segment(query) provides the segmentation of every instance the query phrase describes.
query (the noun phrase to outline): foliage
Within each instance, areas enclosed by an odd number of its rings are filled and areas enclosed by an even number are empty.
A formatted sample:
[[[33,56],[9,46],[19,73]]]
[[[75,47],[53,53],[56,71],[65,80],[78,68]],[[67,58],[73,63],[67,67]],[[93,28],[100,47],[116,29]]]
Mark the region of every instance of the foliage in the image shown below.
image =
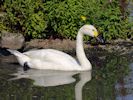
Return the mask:
[[[73,39],[74,37],[75,39],[76,35],[77,30],[80,26],[79,25],[80,20],[81,22],[80,17],[80,16],[84,14],[80,13],[83,12],[83,10],[82,12],[83,8],[81,4],[82,4],[82,1],[85,1],[83,0],[81,0],[81,3],[79,0],[66,0],[62,1],[59,2],[57,1],[52,2],[54,1],[50,1],[46,2],[46,9],[48,12],[49,20],[51,28],[52,26],[55,32],[56,30],[58,34],[64,37]]]
[[[23,32],[29,36],[33,37],[34,38],[39,38],[43,37],[42,31],[43,32],[45,30],[46,26],[45,16],[44,9],[43,9],[41,0],[12,0],[14,1],[10,0],[5,0],[4,6],[7,13],[6,19],[6,23],[8,27],[12,28],[13,31],[18,30]]]
[[[13,31],[19,31],[23,32],[25,36],[30,36],[33,38],[41,38],[52,35],[65,37],[63,38],[75,39],[76,37],[77,32],[80,27],[85,24],[92,24],[97,27],[98,31],[102,34],[106,40],[114,39],[119,38],[127,38],[132,35],[133,32],[131,28],[132,23],[130,22],[129,24],[128,14],[127,8],[123,13],[120,8],[120,4],[119,0],[112,0],[112,2],[109,2],[109,0],[57,0],[48,0],[44,1],[40,0],[5,0],[4,5],[5,10],[7,14],[4,19],[5,21],[6,26],[12,30]]]
[[[123,38],[127,38],[128,35],[131,35],[131,26],[129,22],[127,17],[128,15],[127,10],[125,13],[126,18],[123,18],[122,13],[120,9],[119,2],[118,0],[113,0],[112,3],[109,3],[108,0],[86,0],[65,0],[58,2],[57,0],[53,1],[55,2],[51,1],[46,2],[46,9],[48,12],[49,20],[51,27],[53,27],[56,32],[64,37],[71,38],[73,38],[72,39],[76,37],[77,30],[84,24],[91,24],[95,25],[98,29],[100,33],[102,33],[105,39],[109,39]],[[87,19],[85,20],[81,19],[81,16],[85,16]]]

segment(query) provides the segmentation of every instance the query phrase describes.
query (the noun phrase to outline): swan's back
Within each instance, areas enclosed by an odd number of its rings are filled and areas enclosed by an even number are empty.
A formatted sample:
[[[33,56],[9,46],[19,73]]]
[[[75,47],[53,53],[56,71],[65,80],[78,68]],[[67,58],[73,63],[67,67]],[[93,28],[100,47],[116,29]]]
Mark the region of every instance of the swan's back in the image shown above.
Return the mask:
[[[44,67],[45,70],[45,68],[52,69],[55,67],[59,67],[59,66],[64,68],[64,70],[66,66],[66,69],[69,69],[70,66],[70,70],[72,68],[76,69],[74,68],[77,68],[78,64],[76,60],[74,58],[67,54],[63,52],[57,50],[49,49],[43,49],[39,50],[34,50],[22,53],[24,54],[31,58],[34,64],[34,66],[37,61],[39,65],[40,64],[39,66],[46,65],[42,67]],[[58,68],[60,69],[62,68]]]

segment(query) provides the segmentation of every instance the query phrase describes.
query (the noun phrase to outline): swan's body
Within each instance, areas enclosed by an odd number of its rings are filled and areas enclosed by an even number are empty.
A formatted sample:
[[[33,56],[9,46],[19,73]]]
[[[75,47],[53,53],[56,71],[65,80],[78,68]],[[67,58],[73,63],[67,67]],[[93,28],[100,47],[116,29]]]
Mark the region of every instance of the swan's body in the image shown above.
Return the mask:
[[[72,57],[69,55],[63,52],[57,50],[49,49],[34,50],[22,53],[19,52],[15,50],[12,50],[8,49],[8,51],[9,51],[17,57],[19,63],[23,66],[24,66],[25,62],[31,68],[40,69],[57,70],[74,71],[80,71],[91,70],[92,67],[91,64],[87,58],[84,52],[83,45],[83,34],[85,34],[93,37],[97,37],[98,33],[96,29],[91,25],[83,25],[85,26],[81,27],[79,31],[78,31],[76,47],[76,52],[78,60],[78,62]]]
[[[24,54],[31,58],[32,58],[32,63],[31,67],[29,63],[29,65],[31,68],[44,69],[52,69],[56,70],[60,69],[67,70],[77,70],[75,69],[80,68],[79,64],[77,62],[74,58],[67,54],[63,52],[57,50],[51,49],[40,49],[42,50],[37,50],[25,52]],[[39,60],[37,57],[39,54]]]

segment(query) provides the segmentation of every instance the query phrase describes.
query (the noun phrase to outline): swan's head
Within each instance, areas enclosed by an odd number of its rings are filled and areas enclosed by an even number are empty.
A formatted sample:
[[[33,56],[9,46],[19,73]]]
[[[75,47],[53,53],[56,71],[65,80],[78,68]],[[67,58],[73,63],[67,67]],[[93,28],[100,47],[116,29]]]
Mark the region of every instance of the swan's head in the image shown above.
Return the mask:
[[[92,37],[98,37],[99,34],[96,28],[92,25],[85,25],[80,28],[80,32],[86,35],[88,35]]]
[[[105,42],[100,36],[96,28],[92,25],[85,25],[81,27],[79,31],[80,33],[91,36],[91,37],[95,37],[99,42],[104,43]]]

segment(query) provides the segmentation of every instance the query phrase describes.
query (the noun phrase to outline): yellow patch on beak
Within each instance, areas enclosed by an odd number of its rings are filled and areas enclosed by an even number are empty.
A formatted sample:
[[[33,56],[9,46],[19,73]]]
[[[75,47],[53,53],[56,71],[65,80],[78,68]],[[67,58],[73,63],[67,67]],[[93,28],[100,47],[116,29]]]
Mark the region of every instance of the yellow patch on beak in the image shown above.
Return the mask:
[[[99,35],[97,31],[94,31],[94,37],[97,37]]]

